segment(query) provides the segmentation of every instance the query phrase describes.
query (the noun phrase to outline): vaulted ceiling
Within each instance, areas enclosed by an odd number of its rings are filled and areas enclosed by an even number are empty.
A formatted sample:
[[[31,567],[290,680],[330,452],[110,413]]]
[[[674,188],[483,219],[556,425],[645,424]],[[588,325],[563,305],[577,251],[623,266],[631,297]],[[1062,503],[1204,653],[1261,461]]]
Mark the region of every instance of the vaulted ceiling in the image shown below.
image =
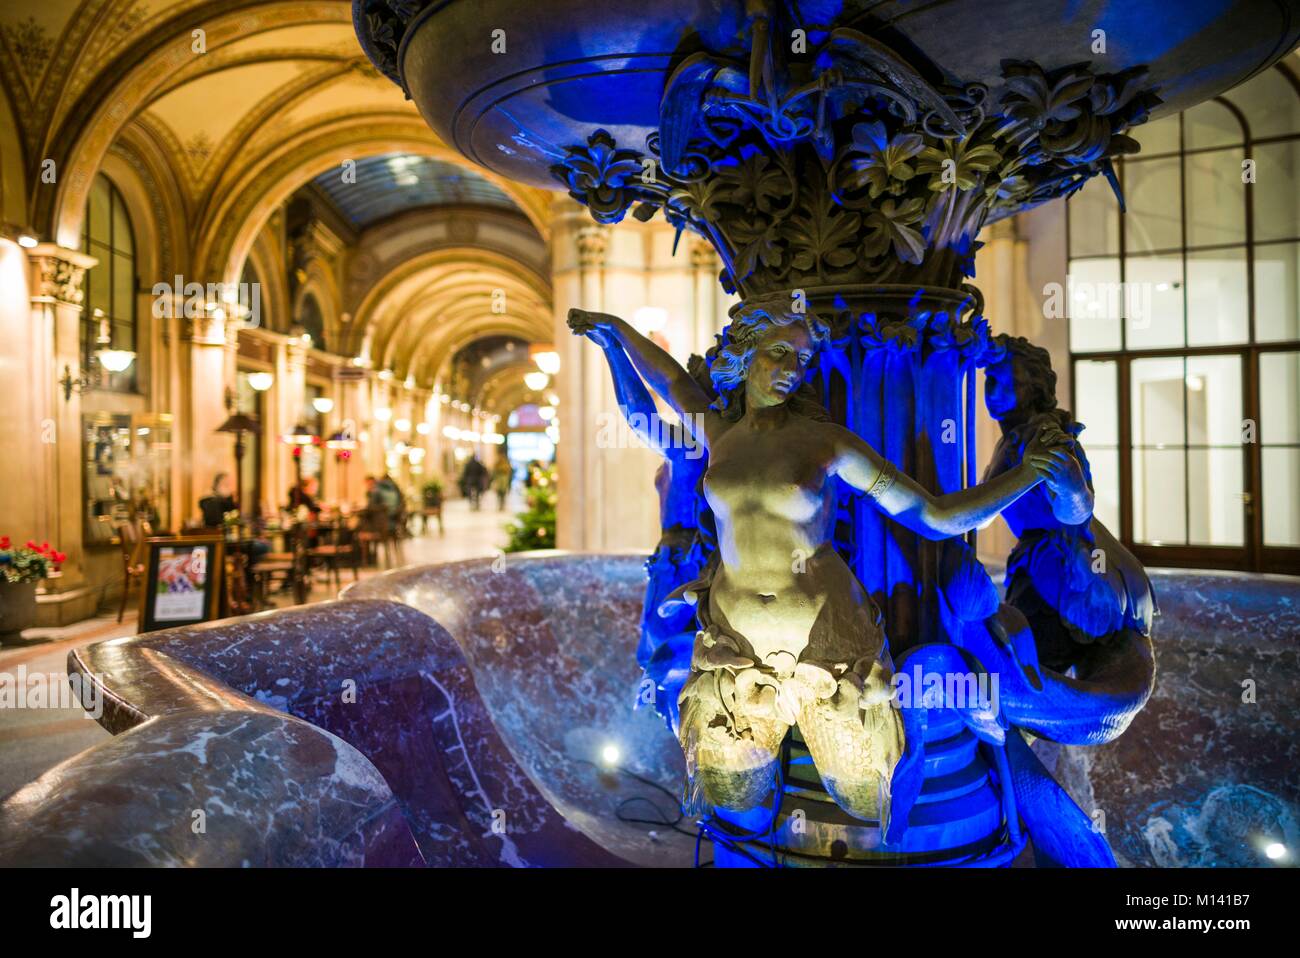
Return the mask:
[[[258,236],[292,194],[313,181],[361,236],[418,211],[456,210],[457,223],[436,241],[440,257],[412,267],[419,248],[406,249],[407,260],[379,262],[376,274],[357,279],[356,300],[376,289],[380,323],[373,334],[391,364],[434,377],[468,335],[514,335],[533,342],[545,335],[551,292],[545,254],[529,246],[526,262],[512,262],[510,241],[484,260],[481,237],[500,227],[467,228],[485,217],[513,216],[524,224],[544,251],[550,196],[476,168],[436,138],[400,90],[370,66],[353,34],[350,0],[5,0],[0,6],[0,131],[10,156],[0,156],[4,217],[62,245],[77,246],[89,183],[111,161],[136,171],[156,223],[159,274],[179,272],[203,282],[236,279]],[[513,315],[492,312],[492,290],[511,290]],[[42,183],[43,164],[53,161],[57,182]],[[432,290],[440,297],[433,306],[419,296]],[[346,344],[359,348],[361,332]]]

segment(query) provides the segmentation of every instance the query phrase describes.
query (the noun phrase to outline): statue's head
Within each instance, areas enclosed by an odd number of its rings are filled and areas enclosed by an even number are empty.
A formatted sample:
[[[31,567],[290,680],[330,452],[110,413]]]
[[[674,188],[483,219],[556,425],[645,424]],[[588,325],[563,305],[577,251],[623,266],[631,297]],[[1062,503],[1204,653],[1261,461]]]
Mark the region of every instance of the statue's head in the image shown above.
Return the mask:
[[[774,313],[755,311],[735,319],[728,329],[726,342],[712,358],[711,377],[719,398],[714,405],[727,419],[737,420],[750,405],[765,407],[789,403],[794,412],[823,420],[828,416],[806,379],[809,368],[818,352],[829,343],[829,329],[813,315],[805,313]]]
[[[1057,409],[1056,387],[1057,377],[1051,366],[1050,355],[1047,350],[1033,344],[1023,337],[1013,337],[1003,334],[993,338],[1002,351],[1002,357],[985,368],[985,402],[990,416],[999,421],[1026,421],[1040,414]]]

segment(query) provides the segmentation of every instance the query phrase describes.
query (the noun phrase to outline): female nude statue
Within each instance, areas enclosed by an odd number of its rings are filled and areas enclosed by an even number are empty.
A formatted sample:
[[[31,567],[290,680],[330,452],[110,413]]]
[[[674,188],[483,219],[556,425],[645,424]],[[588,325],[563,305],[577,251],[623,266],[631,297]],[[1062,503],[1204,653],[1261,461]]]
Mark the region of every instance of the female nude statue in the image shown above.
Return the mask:
[[[1029,442],[1022,463],[981,486],[932,497],[848,429],[831,422],[805,379],[811,361],[828,340],[828,330],[810,315],[756,313],[735,319],[710,371],[719,396],[715,402],[673,358],[618,317],[574,309],[568,325],[578,335],[598,330],[617,340],[645,381],[671,405],[710,455],[703,486],[717,525],[718,561],[711,581],[693,584],[700,623],[690,677],[681,694],[680,740],[687,758],[688,802],[742,811],[758,806],[775,785],[780,744],[789,727],[797,722],[827,790],[844,810],[860,819],[887,822],[890,778],[904,745],[900,715],[890,702],[892,665],[877,609],[830,542],[836,478],[869,496],[888,516],[929,539],[943,539],[983,524],[1064,464],[1064,436],[1047,428]]]

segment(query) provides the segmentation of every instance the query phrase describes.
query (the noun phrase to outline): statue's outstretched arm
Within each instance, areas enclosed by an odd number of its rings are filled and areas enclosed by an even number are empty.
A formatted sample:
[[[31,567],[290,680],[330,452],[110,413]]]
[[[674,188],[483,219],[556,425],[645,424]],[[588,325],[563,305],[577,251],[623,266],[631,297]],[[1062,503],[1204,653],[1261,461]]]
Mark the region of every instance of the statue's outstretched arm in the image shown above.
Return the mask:
[[[648,386],[665,399],[692,432],[696,431],[692,424],[709,410],[710,398],[681,365],[659,346],[640,334],[625,321],[613,315],[570,309],[568,323],[574,333],[584,335],[594,329],[611,335],[624,350],[632,365]],[[706,436],[696,435],[697,441],[706,442]]]
[[[587,335],[600,345],[609,366],[619,407],[631,430],[650,448],[663,454],[662,444],[665,431],[655,427],[658,411],[653,399],[620,345],[611,335],[598,330],[594,330]]]
[[[867,493],[884,512],[908,528],[929,539],[942,539],[957,535],[986,524],[1060,465],[1061,457],[1069,455],[1064,449],[1066,438],[1058,431],[1044,429],[1031,441],[1020,464],[979,485],[940,496],[932,495],[908,476],[899,472],[858,436],[841,427],[834,427],[838,435],[837,456],[834,468],[837,475],[851,487]]]

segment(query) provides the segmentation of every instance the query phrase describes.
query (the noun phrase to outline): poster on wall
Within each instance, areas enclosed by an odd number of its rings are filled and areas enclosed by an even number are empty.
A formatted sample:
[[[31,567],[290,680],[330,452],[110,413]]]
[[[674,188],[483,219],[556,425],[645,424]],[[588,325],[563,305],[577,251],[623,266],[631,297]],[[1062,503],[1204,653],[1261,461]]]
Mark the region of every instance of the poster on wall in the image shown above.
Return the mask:
[[[193,536],[189,537],[155,537],[147,540],[144,599],[141,610],[139,631],[144,632],[213,620],[221,616],[224,581],[224,539],[219,536]]]

